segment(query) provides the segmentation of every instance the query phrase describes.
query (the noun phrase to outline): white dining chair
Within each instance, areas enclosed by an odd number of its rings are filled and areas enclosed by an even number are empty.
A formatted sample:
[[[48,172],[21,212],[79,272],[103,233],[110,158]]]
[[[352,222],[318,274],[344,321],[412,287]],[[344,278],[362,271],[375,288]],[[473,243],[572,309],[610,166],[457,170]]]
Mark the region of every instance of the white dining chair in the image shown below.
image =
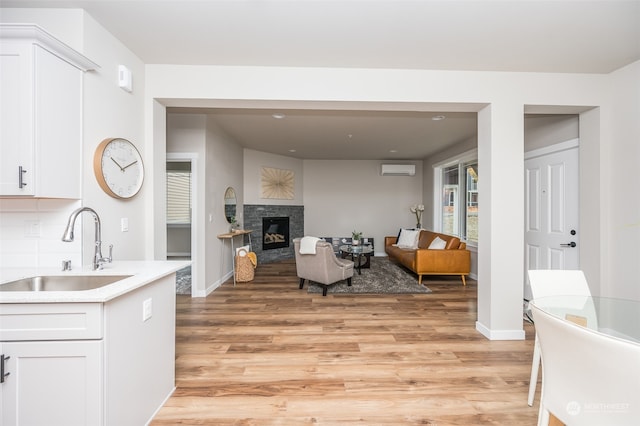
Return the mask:
[[[537,298],[558,295],[569,295],[592,296],[586,279],[583,272],[579,270],[529,270],[528,273],[533,300]],[[541,357],[537,333],[536,333],[530,379],[528,398],[528,405],[532,407],[534,399]]]
[[[640,418],[640,350],[640,344],[610,336],[557,317],[542,310],[535,305],[535,299],[531,306],[542,354],[543,370],[542,387],[538,425],[548,425],[550,413],[565,424],[574,426],[629,425],[637,425]]]

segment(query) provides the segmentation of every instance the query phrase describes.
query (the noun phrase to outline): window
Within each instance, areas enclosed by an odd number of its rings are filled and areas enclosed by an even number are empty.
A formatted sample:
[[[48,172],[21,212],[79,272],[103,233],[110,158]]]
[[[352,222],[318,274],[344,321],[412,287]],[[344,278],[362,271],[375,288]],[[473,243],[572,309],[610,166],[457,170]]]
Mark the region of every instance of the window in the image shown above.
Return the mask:
[[[191,224],[191,170],[167,170],[167,224]],[[175,167],[175,164],[167,163]]]
[[[478,243],[478,168],[477,157],[474,151],[458,159],[447,162],[440,166],[435,167],[435,180],[436,184],[435,193],[441,195],[436,213],[436,217],[440,232],[458,236],[467,242]]]

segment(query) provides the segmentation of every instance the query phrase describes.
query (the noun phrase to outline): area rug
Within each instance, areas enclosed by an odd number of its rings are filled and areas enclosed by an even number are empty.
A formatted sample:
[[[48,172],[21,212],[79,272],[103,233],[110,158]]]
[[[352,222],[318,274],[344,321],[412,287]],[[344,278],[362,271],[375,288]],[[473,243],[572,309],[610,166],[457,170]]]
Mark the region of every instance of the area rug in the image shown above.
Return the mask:
[[[176,294],[183,295],[191,295],[191,265],[181,269],[176,272]]]
[[[362,268],[362,274],[359,276],[356,270],[352,279],[352,286],[348,286],[346,281],[331,285],[328,289],[328,294],[408,294],[431,293],[430,289],[423,285],[418,284],[418,279],[416,275],[408,271],[402,267],[389,261],[387,257],[371,257],[371,268],[367,269]],[[322,293],[323,287],[312,282],[308,287],[308,293]],[[308,282],[309,281],[305,281],[305,286]]]

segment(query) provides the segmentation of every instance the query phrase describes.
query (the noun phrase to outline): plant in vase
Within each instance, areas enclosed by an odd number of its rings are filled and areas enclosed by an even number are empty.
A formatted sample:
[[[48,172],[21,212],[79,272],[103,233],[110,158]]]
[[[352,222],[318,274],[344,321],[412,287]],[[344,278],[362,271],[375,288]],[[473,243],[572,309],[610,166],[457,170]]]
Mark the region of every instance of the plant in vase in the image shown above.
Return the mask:
[[[416,227],[416,228],[420,228],[422,227],[421,220],[422,213],[424,212],[425,208],[423,204],[417,204],[410,207],[410,211],[415,214],[417,222]]]
[[[360,240],[362,237],[362,232],[356,232],[355,229],[352,233],[352,245],[359,245],[360,241]]]
[[[233,232],[240,227],[235,216],[231,216],[230,231],[231,232]]]

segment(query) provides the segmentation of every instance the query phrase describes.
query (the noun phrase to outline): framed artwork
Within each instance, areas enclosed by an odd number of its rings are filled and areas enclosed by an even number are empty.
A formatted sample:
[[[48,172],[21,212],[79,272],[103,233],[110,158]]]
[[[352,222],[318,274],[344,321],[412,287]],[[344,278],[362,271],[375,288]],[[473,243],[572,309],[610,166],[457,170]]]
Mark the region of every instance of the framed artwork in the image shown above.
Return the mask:
[[[279,169],[266,167],[262,167],[261,174],[261,198],[274,199],[294,199],[294,172],[290,170]]]

